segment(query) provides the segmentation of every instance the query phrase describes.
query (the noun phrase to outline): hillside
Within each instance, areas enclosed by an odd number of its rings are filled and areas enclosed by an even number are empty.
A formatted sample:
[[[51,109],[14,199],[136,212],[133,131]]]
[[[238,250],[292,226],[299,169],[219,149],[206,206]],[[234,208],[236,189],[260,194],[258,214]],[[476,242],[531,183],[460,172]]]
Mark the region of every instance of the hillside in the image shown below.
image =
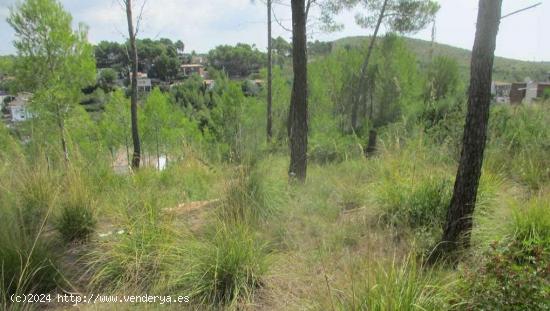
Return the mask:
[[[548,72],[550,72],[550,62],[534,62],[524,61],[500,57],[495,57],[494,76],[495,80],[510,81],[522,81],[527,77],[536,80],[545,80]],[[471,51],[443,44],[434,43],[434,55],[441,55],[451,57],[457,60],[464,76],[466,77],[469,71]],[[415,53],[420,64],[423,65],[429,62],[429,54],[431,47],[431,42],[423,40],[410,38],[405,38],[410,49]],[[358,47],[362,46],[369,37],[363,36],[357,36],[355,37],[347,37],[334,41],[336,48],[345,46]]]

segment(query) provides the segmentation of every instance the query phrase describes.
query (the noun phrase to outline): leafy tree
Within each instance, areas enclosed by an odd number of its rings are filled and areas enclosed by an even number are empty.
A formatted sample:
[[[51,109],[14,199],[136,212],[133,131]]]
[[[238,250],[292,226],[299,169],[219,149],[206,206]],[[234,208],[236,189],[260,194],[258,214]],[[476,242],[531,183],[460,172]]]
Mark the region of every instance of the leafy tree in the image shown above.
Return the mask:
[[[334,3],[331,8],[333,12],[338,12],[345,8],[353,8],[360,5],[365,11],[356,15],[356,20],[357,24],[366,29],[374,29],[364,62],[361,67],[359,74],[358,88],[361,90],[368,89],[365,85],[367,81],[367,74],[369,70],[369,63],[380,28],[383,24],[389,32],[408,33],[413,33],[423,28],[432,20],[439,9],[439,5],[434,0],[377,0],[373,1],[367,0],[341,0]],[[357,130],[358,124],[353,120],[357,120],[356,115],[361,104],[365,101],[366,96],[359,91],[353,102],[352,119],[352,127]]]
[[[113,69],[109,68],[104,68],[106,69],[102,69],[99,73],[98,82],[98,86],[106,93],[112,92],[114,90],[118,76],[117,72]]]
[[[177,51],[179,54],[183,54],[184,52],[185,47],[184,43],[180,40],[179,40],[175,42],[174,45],[177,50]]]
[[[101,114],[100,127],[104,142],[111,153],[114,160],[121,146],[125,148],[126,155],[128,163],[130,163],[130,150],[131,132],[130,103],[122,90],[117,90],[109,95],[107,102],[105,105],[105,111]]]
[[[176,78],[178,71],[180,63],[179,58],[170,56],[163,52],[162,54],[154,59],[154,62],[148,73],[151,78],[156,78],[160,79],[164,81],[170,81]]]
[[[123,70],[125,70],[128,65],[128,56],[127,51],[125,46],[116,42],[101,41],[98,45],[95,46],[94,50],[97,66],[99,68],[111,68],[116,70],[120,72]]]
[[[275,55],[274,59],[274,63],[280,65],[278,66],[282,66],[285,62],[285,58],[286,59],[291,56],[292,47],[291,43],[287,42],[285,39],[280,36],[276,38],[272,38],[272,48]]]
[[[329,54],[332,50],[332,42],[322,42],[318,40],[313,41],[315,42],[308,42],[308,53],[311,55],[325,55]]]
[[[81,89],[95,82],[95,64],[91,46],[86,40],[87,30],[82,23],[76,31],[71,28],[72,18],[57,0],[26,0],[11,10],[8,22],[15,30],[16,38],[14,44],[18,51],[17,72],[19,81],[29,90],[34,93],[33,101],[38,117],[48,119],[54,122],[58,128],[59,136],[65,160],[69,161],[69,156],[66,137],[65,121],[81,96]]]
[[[442,56],[437,56],[429,66],[427,72],[426,83],[424,91],[424,102],[435,101],[454,95],[457,91],[459,86],[460,76],[458,64],[454,59]]]
[[[168,132],[171,128],[170,124],[173,114],[173,112],[169,104],[168,98],[156,87],[148,96],[143,111],[142,131],[144,140],[146,144],[148,143],[153,146],[157,159],[157,167],[160,168],[160,157],[165,145],[164,140],[165,136],[170,136]]]
[[[235,46],[223,45],[217,47],[209,52],[208,56],[209,62],[215,69],[223,70],[230,76],[237,76],[244,77],[249,75],[254,72],[257,72],[265,63],[265,54],[261,52],[256,48],[247,44],[239,43]]]

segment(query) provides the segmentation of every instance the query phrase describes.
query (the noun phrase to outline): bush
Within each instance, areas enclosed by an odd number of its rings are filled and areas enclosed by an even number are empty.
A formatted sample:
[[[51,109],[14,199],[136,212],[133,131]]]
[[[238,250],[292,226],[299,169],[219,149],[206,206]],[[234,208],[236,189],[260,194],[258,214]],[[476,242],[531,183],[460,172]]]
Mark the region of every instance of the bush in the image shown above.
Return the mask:
[[[95,231],[96,220],[90,208],[86,206],[76,205],[66,205],[62,207],[61,214],[56,224],[56,228],[60,233],[65,241],[69,242],[77,240],[85,240]]]
[[[182,290],[185,294],[197,299],[200,305],[208,304],[213,305],[233,305],[250,301],[258,288],[262,285],[262,280],[267,270],[268,265],[266,245],[256,237],[250,229],[244,225],[227,225],[220,222],[215,233],[205,241],[189,241],[189,244],[177,249],[178,253],[174,262],[178,266],[177,270],[183,273],[171,273],[171,287]]]
[[[462,280],[459,287],[463,293],[465,302],[461,304],[459,309],[468,310],[550,310],[550,204],[546,197],[530,201],[524,208],[516,208],[513,218],[510,222],[507,235],[500,240],[492,243],[490,249],[484,252],[480,264],[472,269],[464,268]]]

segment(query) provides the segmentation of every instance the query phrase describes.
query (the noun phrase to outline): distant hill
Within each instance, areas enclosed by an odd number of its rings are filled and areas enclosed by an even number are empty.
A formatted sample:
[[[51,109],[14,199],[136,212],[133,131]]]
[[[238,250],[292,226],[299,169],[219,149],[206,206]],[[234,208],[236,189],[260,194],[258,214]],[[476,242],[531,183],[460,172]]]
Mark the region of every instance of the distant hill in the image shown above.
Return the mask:
[[[527,77],[534,80],[545,81],[550,70],[550,62],[534,62],[524,61],[500,57],[496,57],[494,67],[494,79],[496,80],[512,82],[517,81],[522,81]],[[441,55],[453,58],[458,62],[462,75],[466,78],[469,72],[471,51],[443,44],[435,43],[433,56]],[[431,42],[423,40],[404,37],[408,46],[416,55],[417,59],[421,66],[426,65],[429,61],[429,54],[431,47]],[[334,41],[334,48],[342,48],[346,46],[357,48],[364,46],[369,37],[365,36],[358,36],[354,37],[347,37]]]

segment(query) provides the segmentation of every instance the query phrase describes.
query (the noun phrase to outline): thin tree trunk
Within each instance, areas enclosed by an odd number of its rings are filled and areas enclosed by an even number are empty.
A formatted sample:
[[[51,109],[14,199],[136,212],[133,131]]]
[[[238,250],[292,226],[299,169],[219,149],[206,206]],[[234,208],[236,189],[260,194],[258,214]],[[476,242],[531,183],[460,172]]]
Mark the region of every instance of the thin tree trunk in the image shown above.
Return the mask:
[[[295,179],[300,182],[305,182],[307,169],[308,122],[308,113],[307,106],[308,102],[307,77],[307,43],[306,30],[307,10],[305,4],[305,0],[292,0],[291,3],[292,10],[293,38],[292,42],[293,46],[292,52],[293,58],[293,70],[294,76],[289,115],[288,131],[290,146],[290,159],[289,176],[291,180]]]
[[[370,42],[366,57],[362,65],[360,73],[359,82],[359,88],[358,92],[361,94],[362,90],[365,86],[367,70],[377,37],[387,6],[389,0],[385,0],[382,6],[373,35]],[[351,117],[351,123],[353,131],[357,130],[357,114],[359,106],[363,99],[361,95],[359,95],[357,100],[353,102]]]
[[[65,135],[65,129],[63,120],[59,119],[61,120],[58,120],[58,124],[60,132],[60,138],[63,152],[64,156],[65,163],[68,163],[69,161],[69,154],[66,140]]]
[[[132,70],[131,85],[131,125],[133,145],[134,149],[132,159],[132,168],[135,169],[140,168],[141,148],[138,128],[137,105],[137,82],[138,62],[138,58],[134,28],[133,24],[132,9],[132,0],[125,0],[130,45],[130,54]]]
[[[268,31],[268,44],[267,51],[268,55],[267,80],[267,127],[266,131],[267,137],[267,142],[270,143],[272,139],[272,23],[271,18],[272,0],[267,0],[267,13],[268,27],[267,25]]]
[[[429,262],[433,262],[443,255],[450,255],[460,249],[464,249],[469,247],[473,213],[475,208],[476,199],[481,171],[486,140],[490,106],[492,73],[495,49],[501,14],[502,0],[479,0],[479,7],[475,40],[472,53],[468,108],[463,137],[463,145],[452,198],[447,214],[442,241],[430,257]]]
[[[160,156],[159,143],[159,139],[158,128],[156,131],[156,147],[157,163],[157,167],[159,171],[160,169]]]

